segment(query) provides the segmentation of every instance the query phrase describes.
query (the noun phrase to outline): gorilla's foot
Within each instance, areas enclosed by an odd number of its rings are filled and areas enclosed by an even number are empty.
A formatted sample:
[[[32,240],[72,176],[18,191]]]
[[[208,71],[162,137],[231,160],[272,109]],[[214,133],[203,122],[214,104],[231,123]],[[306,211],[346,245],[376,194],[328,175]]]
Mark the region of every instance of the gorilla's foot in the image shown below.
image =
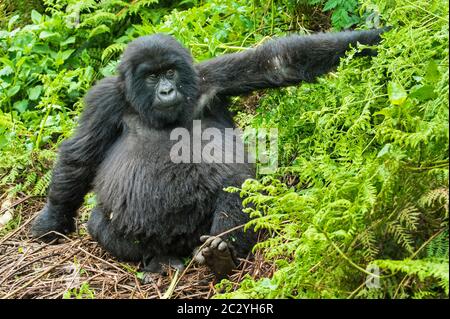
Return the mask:
[[[205,264],[213,271],[217,278],[221,279],[225,277],[232,272],[232,271],[237,265],[233,248],[226,241],[219,237],[213,236],[209,236],[205,235],[200,237],[200,240],[205,243],[203,248],[197,250],[194,254],[194,260],[201,264]]]
[[[70,216],[68,216],[53,209],[50,205],[46,205],[34,221],[33,221],[31,229],[31,233],[34,238],[38,238],[43,241],[49,242],[62,237],[57,234],[67,234],[75,231],[75,220]]]
[[[151,257],[144,257],[143,264],[143,271],[145,272],[152,273],[167,274],[167,267],[174,268],[176,270],[183,271],[185,267],[181,259],[177,257],[167,256],[153,256]]]
[[[177,257],[167,256],[153,256],[149,257],[144,257],[143,262],[143,266],[142,270],[144,274],[141,280],[143,284],[147,284],[153,282],[153,278],[155,274],[160,274],[167,275],[168,271],[168,268],[172,268],[179,271],[181,273],[185,268],[185,267],[181,259]]]

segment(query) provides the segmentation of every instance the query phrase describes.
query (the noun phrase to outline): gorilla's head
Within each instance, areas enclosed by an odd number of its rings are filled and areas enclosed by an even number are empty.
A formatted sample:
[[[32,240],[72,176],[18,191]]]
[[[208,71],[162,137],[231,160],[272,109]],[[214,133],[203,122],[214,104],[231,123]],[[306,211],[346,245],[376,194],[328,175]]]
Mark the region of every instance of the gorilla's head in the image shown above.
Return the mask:
[[[118,69],[120,77],[124,84],[126,99],[135,110],[140,114],[141,118],[153,127],[162,127],[189,119],[192,115],[194,106],[198,93],[198,79],[193,64],[193,60],[189,52],[171,36],[159,34],[139,38],[130,43],[123,56]]]

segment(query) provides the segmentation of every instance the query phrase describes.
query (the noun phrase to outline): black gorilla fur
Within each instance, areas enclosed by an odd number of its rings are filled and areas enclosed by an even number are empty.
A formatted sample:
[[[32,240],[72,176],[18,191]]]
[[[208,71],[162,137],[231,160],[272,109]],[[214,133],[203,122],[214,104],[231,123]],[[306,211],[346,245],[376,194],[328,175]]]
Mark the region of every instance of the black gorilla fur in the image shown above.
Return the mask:
[[[86,98],[86,107],[75,135],[61,145],[49,192],[47,205],[34,223],[32,231],[35,237],[52,238],[52,232],[67,233],[74,231],[74,219],[86,193],[93,189],[97,196],[98,205],[92,213],[88,225],[89,232],[105,249],[120,259],[132,261],[144,261],[152,272],[155,268],[152,260],[171,262],[172,258],[187,256],[198,246],[202,235],[217,235],[249,220],[243,212],[239,195],[224,192],[223,187],[240,186],[244,180],[255,176],[251,164],[173,163],[168,155],[174,142],[169,139],[172,128],[183,127],[192,131],[192,120],[202,119],[202,128],[213,127],[222,131],[235,126],[228,109],[229,97],[249,93],[257,89],[280,87],[311,81],[335,67],[348,48],[359,43],[372,45],[379,42],[381,30],[370,30],[299,36],[291,36],[270,41],[256,48],[239,53],[224,55],[199,64],[194,64],[190,53],[171,37],[163,35],[141,37],[130,44],[123,56],[118,76],[103,79],[91,89]],[[149,89],[145,77],[150,69],[164,70],[172,67],[177,71],[176,88],[179,99],[168,111],[155,106],[155,89]],[[255,242],[255,233],[239,229],[223,237],[223,242],[208,240],[211,249],[225,249],[228,255],[245,256]],[[206,263],[217,273],[222,272],[213,264],[218,255],[205,252]],[[361,54],[373,54],[369,49]]]

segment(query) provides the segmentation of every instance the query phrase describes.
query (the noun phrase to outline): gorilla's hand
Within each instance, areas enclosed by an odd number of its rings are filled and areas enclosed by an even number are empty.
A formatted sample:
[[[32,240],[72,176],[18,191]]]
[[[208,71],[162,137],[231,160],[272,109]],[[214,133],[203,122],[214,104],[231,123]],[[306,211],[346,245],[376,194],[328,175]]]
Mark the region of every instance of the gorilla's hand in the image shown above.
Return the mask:
[[[33,223],[31,230],[32,236],[41,239],[45,241],[50,241],[59,237],[56,233],[67,234],[75,230],[75,222],[73,218],[67,216],[67,214],[62,214],[54,209],[51,205],[47,204],[40,213]]]
[[[194,260],[201,264],[206,264],[214,273],[217,278],[220,279],[224,278],[231,273],[234,268],[236,268],[237,264],[233,247],[223,239],[219,237],[213,236],[209,236],[205,235],[200,237],[200,240],[205,243],[204,247],[194,252]]]

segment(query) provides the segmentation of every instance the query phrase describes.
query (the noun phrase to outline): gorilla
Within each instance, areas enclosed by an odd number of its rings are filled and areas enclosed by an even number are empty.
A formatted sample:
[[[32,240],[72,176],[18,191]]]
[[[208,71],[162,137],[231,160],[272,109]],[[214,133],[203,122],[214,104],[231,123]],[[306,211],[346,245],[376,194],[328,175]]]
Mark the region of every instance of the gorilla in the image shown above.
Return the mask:
[[[89,234],[107,251],[120,260],[142,262],[146,272],[160,272],[162,265],[168,264],[181,269],[183,265],[181,258],[190,256],[194,252],[194,260],[207,265],[219,277],[228,275],[237,266],[237,257],[245,257],[256,242],[256,233],[237,227],[248,222],[248,215],[242,212],[240,194],[224,192],[224,187],[239,186],[246,180],[255,176],[254,164],[250,163],[223,163],[219,161],[174,161],[170,151],[177,142],[170,134],[179,127],[193,133],[195,120],[201,120],[201,130],[212,128],[221,131],[236,127],[229,109],[230,97],[251,93],[258,89],[282,87],[313,81],[316,77],[332,70],[350,47],[358,44],[373,45],[379,42],[382,29],[324,33],[307,36],[293,35],[271,40],[257,47],[239,53],[227,54],[196,64],[187,49],[170,36],[161,34],[140,37],[129,44],[118,67],[118,75],[101,80],[89,91],[85,100],[85,108],[74,136],[60,145],[58,159],[54,168],[46,205],[33,223],[31,234],[44,240],[54,239],[59,233],[66,234],[75,231],[75,217],[86,193],[92,190],[96,195],[97,205],[91,213],[88,225]],[[359,55],[374,55],[373,49],[363,49]],[[217,236],[229,230],[233,230],[222,236]]]

